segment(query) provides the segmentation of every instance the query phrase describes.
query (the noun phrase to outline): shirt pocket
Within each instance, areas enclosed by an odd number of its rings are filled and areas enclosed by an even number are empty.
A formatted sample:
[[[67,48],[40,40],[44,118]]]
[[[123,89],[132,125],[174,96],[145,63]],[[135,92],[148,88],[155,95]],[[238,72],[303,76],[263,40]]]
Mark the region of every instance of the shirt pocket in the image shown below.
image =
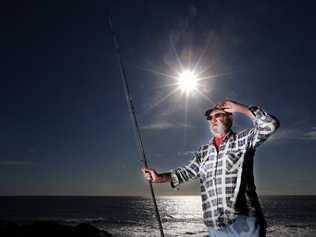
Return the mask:
[[[208,160],[206,161],[201,165],[200,172],[200,178],[202,181],[206,181],[205,180],[210,178],[210,175],[212,171],[214,164],[214,162]]]
[[[226,173],[230,174],[231,173],[236,173],[238,172],[238,168],[241,166],[242,162],[243,152],[240,150],[230,150],[225,153],[226,162]]]

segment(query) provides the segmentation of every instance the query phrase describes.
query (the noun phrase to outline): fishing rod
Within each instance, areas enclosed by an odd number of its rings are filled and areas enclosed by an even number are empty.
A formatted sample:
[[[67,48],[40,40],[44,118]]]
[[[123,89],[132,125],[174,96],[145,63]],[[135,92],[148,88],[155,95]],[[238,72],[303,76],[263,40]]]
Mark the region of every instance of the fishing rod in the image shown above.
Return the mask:
[[[123,83],[125,96],[127,101],[128,106],[131,120],[133,121],[133,125],[135,135],[137,140],[138,150],[145,167],[146,168],[148,168],[148,163],[146,157],[144,148],[143,144],[143,140],[141,134],[137,119],[135,109],[132,98],[129,88],[127,80],[127,75],[124,66],[119,45],[117,34],[115,32],[113,27],[111,15],[109,13],[108,16],[108,23],[109,27],[112,37],[114,45],[120,70],[121,78]],[[161,236],[162,237],[164,237],[163,227],[162,224],[158,208],[154,191],[153,186],[151,181],[148,181],[152,198],[154,205],[156,216],[158,223]]]

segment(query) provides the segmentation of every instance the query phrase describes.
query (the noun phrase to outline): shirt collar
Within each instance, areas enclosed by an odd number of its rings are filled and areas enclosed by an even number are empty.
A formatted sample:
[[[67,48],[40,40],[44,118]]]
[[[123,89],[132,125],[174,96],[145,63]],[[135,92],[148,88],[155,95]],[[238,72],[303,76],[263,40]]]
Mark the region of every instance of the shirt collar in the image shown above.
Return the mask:
[[[230,129],[226,134],[223,139],[221,143],[222,144],[231,137],[234,133],[231,129]],[[209,141],[209,144],[214,144],[214,142],[215,136],[213,135]]]

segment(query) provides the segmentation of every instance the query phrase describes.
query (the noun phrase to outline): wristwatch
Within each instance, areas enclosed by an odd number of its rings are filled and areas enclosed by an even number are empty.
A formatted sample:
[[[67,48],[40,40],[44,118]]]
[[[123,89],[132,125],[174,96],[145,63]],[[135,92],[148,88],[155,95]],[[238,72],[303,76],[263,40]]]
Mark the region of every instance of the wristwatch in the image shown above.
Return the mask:
[[[260,107],[251,105],[249,106],[248,107],[249,111],[255,116],[256,116],[256,110],[257,112],[259,108]]]

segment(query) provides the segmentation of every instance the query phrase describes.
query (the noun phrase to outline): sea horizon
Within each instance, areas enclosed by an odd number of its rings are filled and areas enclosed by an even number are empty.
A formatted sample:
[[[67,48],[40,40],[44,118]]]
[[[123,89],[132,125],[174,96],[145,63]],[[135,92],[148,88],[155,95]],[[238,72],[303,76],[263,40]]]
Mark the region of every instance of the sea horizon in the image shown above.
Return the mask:
[[[67,225],[75,226],[81,223],[88,223],[102,230],[107,231],[115,236],[129,237],[150,236],[159,236],[159,231],[152,201],[150,196],[129,196],[55,195],[47,195],[43,196],[35,195],[22,196],[16,195],[14,196],[0,196],[0,220],[13,222],[19,224],[29,224],[35,221],[51,221]],[[287,236],[292,237],[296,236],[313,237],[316,232],[316,195],[259,195],[259,197],[266,220],[268,224],[267,237],[272,237]],[[199,195],[162,195],[156,197],[159,210],[166,236],[188,236],[203,237],[207,235],[207,229],[203,222],[201,203],[201,199]]]

